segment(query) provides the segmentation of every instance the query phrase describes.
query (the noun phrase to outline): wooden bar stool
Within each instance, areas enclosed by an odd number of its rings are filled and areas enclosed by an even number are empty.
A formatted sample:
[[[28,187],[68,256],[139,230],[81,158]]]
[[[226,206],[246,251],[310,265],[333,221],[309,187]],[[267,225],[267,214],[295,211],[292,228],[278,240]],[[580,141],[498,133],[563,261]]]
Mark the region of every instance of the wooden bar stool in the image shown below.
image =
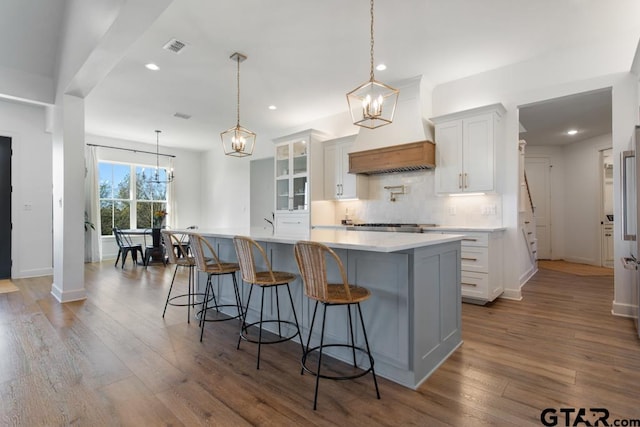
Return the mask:
[[[205,293],[197,293],[195,290],[195,284],[194,275],[195,261],[194,257],[188,255],[186,251],[180,243],[179,238],[171,231],[163,229],[161,231],[162,239],[165,247],[170,249],[165,251],[170,263],[175,264],[175,268],[169,291],[167,297],[163,313],[163,319],[168,305],[177,306],[187,306],[187,318],[189,324],[190,318],[191,307],[196,306],[196,297],[202,297],[204,302]],[[185,268],[189,268],[188,285],[188,289],[187,293],[171,296],[172,291],[177,271],[179,267]],[[177,247],[182,256],[176,256],[176,253],[169,248]],[[185,298],[187,302],[183,302]]]
[[[380,399],[380,395],[374,368],[374,360],[371,354],[361,309],[360,302],[367,300],[371,295],[368,289],[354,285],[350,285],[341,260],[333,250],[325,245],[316,242],[300,241],[295,244],[294,251],[304,284],[305,295],[316,302],[312,317],[307,344],[304,350],[302,360],[302,373],[306,371],[316,376],[314,400],[314,410],[316,409],[319,383],[320,378],[336,380],[344,380],[357,378],[372,372],[377,398]],[[327,306],[347,306],[351,343],[325,344],[324,339]],[[353,375],[344,376],[321,374],[321,369],[323,350],[329,347],[341,347],[350,349],[353,356],[353,366],[361,370]],[[323,304],[323,319],[319,346],[309,348],[319,302]],[[353,329],[351,311],[351,305],[356,305],[361,323],[364,340],[365,348],[356,345]],[[327,255],[336,262],[341,275],[342,283],[336,284],[329,284],[327,278],[326,260]],[[316,350],[320,353],[316,370],[306,367],[307,357]],[[356,351],[366,355],[369,361],[369,367],[365,369],[357,367]]]
[[[304,351],[301,334],[289,283],[295,280],[296,276],[292,273],[277,271],[273,271],[263,248],[251,238],[239,236],[234,236],[234,243],[243,281],[252,285],[249,292],[237,347],[239,349],[241,340],[258,343],[257,370],[260,366],[261,344],[275,344],[290,340],[298,336],[301,347]],[[260,321],[247,324],[246,317],[250,304],[252,292],[255,286],[262,288],[260,315]],[[275,289],[277,313],[277,319],[263,320],[265,288]],[[280,316],[280,310],[278,292],[279,286],[286,286],[291,306],[294,321],[282,320]],[[274,323],[278,325],[278,337],[273,340],[263,340],[263,324]],[[254,250],[260,254],[267,269],[266,271],[257,271],[255,261]],[[295,327],[295,333],[282,337],[281,326],[287,324]],[[248,334],[248,329],[253,326],[259,326],[259,332],[258,339],[251,338]]]
[[[204,326],[207,321],[215,322],[243,318],[242,306],[235,272],[240,270],[238,263],[231,263],[221,262],[216,252],[210,243],[201,235],[193,232],[187,233],[189,244],[194,256],[197,269],[202,272],[207,274],[207,282],[205,288],[204,301],[209,301],[213,300],[215,306],[211,307],[207,304],[203,304],[203,308],[200,312],[200,323],[201,327],[200,340],[201,342],[203,337]],[[219,304],[212,283],[212,276],[222,276],[225,275],[231,275],[233,282],[235,300],[235,304]],[[225,315],[222,317],[207,319],[207,314],[209,309],[214,309],[219,312],[221,308],[234,307],[237,311],[237,316],[231,316]]]

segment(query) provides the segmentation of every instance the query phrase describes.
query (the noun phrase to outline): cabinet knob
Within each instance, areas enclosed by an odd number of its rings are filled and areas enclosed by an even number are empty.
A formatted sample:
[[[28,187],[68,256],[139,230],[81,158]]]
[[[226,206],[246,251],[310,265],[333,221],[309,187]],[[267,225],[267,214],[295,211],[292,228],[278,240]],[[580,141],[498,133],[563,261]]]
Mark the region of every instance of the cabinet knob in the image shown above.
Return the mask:
[[[468,176],[466,172],[464,175],[464,188],[468,188]]]
[[[459,188],[462,189],[462,175],[460,172],[459,177]]]

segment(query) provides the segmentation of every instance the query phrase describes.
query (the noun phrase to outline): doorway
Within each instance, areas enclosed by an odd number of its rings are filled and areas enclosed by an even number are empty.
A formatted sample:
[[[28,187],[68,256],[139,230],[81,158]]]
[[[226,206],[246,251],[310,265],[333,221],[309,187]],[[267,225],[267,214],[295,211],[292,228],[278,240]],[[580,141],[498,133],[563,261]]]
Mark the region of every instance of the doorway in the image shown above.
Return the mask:
[[[12,139],[8,137],[0,136],[0,279],[7,279],[11,277],[11,231],[12,227],[11,218],[11,197],[12,193],[11,170],[11,160],[12,152],[11,145]]]
[[[539,259],[563,260],[575,263],[601,266],[603,249],[603,220],[602,151],[612,147],[612,108],[611,87],[537,102],[519,106],[519,117],[521,126],[520,139],[526,140],[525,155],[525,169],[531,188],[533,203],[535,208],[536,233]],[[615,173],[611,167],[607,173]]]

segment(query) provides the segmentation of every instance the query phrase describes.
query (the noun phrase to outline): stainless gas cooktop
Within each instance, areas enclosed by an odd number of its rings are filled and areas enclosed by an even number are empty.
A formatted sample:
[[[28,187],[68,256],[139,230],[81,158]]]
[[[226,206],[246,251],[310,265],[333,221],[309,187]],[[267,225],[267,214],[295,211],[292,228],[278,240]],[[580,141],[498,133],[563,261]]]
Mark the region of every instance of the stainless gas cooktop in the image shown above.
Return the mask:
[[[363,223],[361,224],[354,224],[347,227],[347,230],[372,231],[395,232],[401,232],[422,233],[422,227],[432,227],[436,224],[426,224],[404,223]]]

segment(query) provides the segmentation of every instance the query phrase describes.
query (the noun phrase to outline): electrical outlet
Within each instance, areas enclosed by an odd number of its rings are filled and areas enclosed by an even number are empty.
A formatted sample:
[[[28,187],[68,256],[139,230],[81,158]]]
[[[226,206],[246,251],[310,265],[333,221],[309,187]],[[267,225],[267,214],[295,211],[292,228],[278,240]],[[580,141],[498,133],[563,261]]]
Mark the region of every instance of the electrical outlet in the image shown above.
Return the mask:
[[[449,215],[456,215],[456,210],[457,212],[456,206],[450,206],[449,205],[448,210]]]
[[[494,205],[486,205],[482,207],[481,212],[482,215],[496,215],[496,206]]]

